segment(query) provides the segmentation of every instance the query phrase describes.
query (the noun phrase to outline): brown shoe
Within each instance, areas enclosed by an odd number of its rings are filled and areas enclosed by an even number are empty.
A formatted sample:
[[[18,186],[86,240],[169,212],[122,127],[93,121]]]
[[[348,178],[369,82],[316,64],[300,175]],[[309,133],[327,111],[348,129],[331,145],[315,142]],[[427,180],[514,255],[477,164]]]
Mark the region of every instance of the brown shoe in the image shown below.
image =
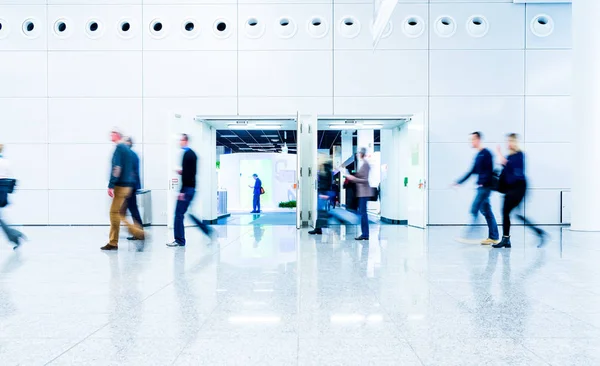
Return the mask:
[[[112,250],[118,250],[118,246],[116,246],[109,244],[107,244],[99,249],[108,251]]]

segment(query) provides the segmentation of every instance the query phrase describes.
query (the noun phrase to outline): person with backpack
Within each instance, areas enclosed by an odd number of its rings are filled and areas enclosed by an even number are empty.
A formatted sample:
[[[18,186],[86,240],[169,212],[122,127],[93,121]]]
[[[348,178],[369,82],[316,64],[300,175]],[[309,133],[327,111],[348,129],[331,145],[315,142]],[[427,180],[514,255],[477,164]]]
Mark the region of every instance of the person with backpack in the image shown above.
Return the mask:
[[[498,243],[491,246],[495,248],[511,248],[510,234],[511,224],[510,214],[515,208],[519,207],[525,198],[527,187],[527,181],[525,173],[525,157],[519,146],[518,134],[512,133],[507,136],[507,145],[509,152],[508,157],[503,157],[500,146],[496,149],[500,162],[504,167],[499,177],[498,190],[500,193],[504,193],[504,199],[502,211],[503,217],[503,233],[502,240]],[[534,225],[521,214],[516,216],[521,220],[536,233],[540,240],[538,247],[542,247],[545,243],[547,233]]]

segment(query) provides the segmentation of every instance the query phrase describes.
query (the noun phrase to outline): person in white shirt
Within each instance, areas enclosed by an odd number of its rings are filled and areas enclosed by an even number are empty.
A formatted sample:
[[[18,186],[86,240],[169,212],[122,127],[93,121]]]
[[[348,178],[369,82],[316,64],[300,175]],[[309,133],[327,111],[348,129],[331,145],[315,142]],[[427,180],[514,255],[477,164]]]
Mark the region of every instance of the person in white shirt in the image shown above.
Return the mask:
[[[2,155],[4,147],[1,143],[0,146],[0,207],[5,207],[8,203],[8,196],[10,189],[9,189],[14,183],[12,174],[10,167],[9,161]],[[21,239],[25,238],[24,234],[17,230],[9,227],[0,217],[0,226],[5,233],[7,237],[14,245],[14,249],[19,247]]]

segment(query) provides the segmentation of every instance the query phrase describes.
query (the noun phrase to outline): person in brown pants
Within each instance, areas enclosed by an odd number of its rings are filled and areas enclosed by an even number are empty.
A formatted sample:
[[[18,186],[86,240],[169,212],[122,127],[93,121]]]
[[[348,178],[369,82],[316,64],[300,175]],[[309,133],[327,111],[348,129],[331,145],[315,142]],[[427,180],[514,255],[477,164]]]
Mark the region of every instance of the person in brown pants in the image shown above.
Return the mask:
[[[117,250],[121,222],[125,223],[129,230],[130,234],[137,239],[143,240],[145,236],[143,229],[137,224],[128,222],[124,216],[123,209],[127,199],[132,194],[135,183],[135,176],[132,153],[128,146],[123,142],[121,133],[117,131],[111,131],[111,140],[116,146],[112,159],[112,165],[111,174],[108,187],[108,195],[113,199],[110,209],[110,226],[109,243],[101,248],[103,250]]]

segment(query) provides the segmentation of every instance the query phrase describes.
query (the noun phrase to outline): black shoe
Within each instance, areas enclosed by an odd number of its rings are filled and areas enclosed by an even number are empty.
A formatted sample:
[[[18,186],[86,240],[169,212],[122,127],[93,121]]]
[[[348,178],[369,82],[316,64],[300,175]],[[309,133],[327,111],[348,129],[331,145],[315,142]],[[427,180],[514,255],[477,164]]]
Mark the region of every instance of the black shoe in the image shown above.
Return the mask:
[[[309,235],[322,235],[322,229],[318,228],[315,229],[308,232]]]
[[[110,251],[114,250],[118,250],[118,246],[115,246],[110,244],[106,244],[106,245],[100,248],[101,250]]]
[[[354,239],[358,241],[365,240],[369,240],[369,238],[367,237],[365,237],[361,235],[362,236],[360,236],[356,238]]]
[[[503,236],[501,242],[497,244],[492,245],[493,248],[511,248],[510,236]]]
[[[128,239],[126,240],[135,241],[143,240],[144,239],[133,237],[135,236],[131,236],[126,238]]]

